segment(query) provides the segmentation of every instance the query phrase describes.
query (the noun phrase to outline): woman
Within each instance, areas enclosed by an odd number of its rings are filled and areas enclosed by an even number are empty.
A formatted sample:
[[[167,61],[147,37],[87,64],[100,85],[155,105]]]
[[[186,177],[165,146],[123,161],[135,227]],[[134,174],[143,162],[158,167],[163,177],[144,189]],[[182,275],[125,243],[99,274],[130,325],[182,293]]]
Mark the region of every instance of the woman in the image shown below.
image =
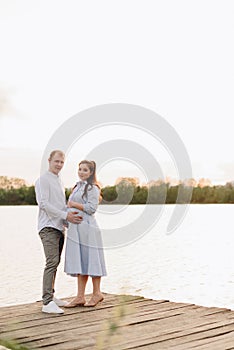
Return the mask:
[[[95,306],[104,299],[103,295],[100,290],[101,277],[106,275],[106,270],[102,244],[101,233],[96,221],[94,214],[98,206],[100,195],[100,189],[96,177],[96,165],[94,161],[83,160],[79,164],[78,175],[80,179],[75,186],[69,198],[68,205],[69,210],[78,212],[78,215],[82,216],[84,220],[79,224],[69,224],[67,235],[65,258],[65,272],[69,275],[77,277],[78,283],[78,291],[77,295],[66,307],[86,306],[91,307]],[[85,290],[88,276],[92,276],[93,289],[93,293],[90,300],[86,303],[85,296]]]

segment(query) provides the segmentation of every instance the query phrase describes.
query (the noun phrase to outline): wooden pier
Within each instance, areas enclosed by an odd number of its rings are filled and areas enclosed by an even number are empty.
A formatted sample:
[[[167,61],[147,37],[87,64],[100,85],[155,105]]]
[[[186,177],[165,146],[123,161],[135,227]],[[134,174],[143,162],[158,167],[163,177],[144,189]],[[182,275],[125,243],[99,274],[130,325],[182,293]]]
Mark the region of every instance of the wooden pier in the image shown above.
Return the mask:
[[[144,349],[161,350],[165,349],[182,350],[229,350],[234,349],[234,312],[228,309],[213,307],[203,307],[191,304],[170,302],[166,300],[154,300],[133,296],[121,296],[105,294],[105,300],[94,308],[78,307],[70,309],[65,309],[64,315],[45,314],[41,312],[41,302],[0,308],[0,339],[12,339],[31,349],[60,350],[93,349],[102,350]]]

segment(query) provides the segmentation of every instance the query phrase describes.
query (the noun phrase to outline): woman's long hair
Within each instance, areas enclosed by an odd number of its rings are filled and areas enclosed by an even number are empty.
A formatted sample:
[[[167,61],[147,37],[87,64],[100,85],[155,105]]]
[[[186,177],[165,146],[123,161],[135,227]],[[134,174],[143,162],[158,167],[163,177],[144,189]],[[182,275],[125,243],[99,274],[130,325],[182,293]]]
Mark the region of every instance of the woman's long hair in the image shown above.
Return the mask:
[[[98,187],[100,190],[100,186],[97,180],[96,173],[96,165],[95,161],[82,160],[79,164],[79,166],[82,164],[86,164],[88,167],[91,173],[90,177],[87,180],[87,184],[85,185],[84,192],[82,196],[83,199],[86,195],[87,197],[87,192],[89,189],[90,191],[93,186],[94,185]],[[100,202],[101,198],[101,196],[99,199]]]

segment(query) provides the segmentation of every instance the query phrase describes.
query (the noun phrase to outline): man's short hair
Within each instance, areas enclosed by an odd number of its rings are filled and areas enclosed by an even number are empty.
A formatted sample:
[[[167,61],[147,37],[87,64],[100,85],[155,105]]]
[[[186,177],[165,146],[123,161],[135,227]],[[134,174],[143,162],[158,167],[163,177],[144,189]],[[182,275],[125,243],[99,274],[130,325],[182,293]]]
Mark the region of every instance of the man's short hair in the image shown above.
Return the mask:
[[[55,155],[55,154],[59,154],[61,156],[65,157],[64,151],[63,153],[61,150],[55,150],[51,152],[49,158],[50,161]]]

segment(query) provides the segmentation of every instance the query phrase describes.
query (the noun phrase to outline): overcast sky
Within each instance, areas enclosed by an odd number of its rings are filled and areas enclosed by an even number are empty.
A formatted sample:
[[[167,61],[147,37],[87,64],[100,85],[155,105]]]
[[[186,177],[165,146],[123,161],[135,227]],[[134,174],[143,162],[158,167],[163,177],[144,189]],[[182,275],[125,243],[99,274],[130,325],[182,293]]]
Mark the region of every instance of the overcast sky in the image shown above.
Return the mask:
[[[234,81],[234,54],[233,50],[234,32],[234,2],[225,0],[172,0],[150,1],[124,0],[112,1],[46,0],[0,0],[0,43],[1,47],[0,64],[0,158],[1,162],[0,175],[24,178],[31,184],[40,174],[40,164],[43,153],[52,135],[64,122],[77,113],[92,106],[110,103],[128,103],[142,106],[154,111],[166,120],[176,131],[184,143],[191,160],[194,178],[210,178],[213,183],[223,183],[234,179],[233,151]],[[142,144],[152,152],[161,145],[153,145],[136,131],[120,128],[104,128],[87,135],[75,145],[67,156],[67,160],[63,173],[64,182],[68,187],[76,181],[76,172],[77,164],[98,142],[123,137]],[[112,161],[98,173],[102,184],[112,184],[118,176],[138,176],[141,181],[145,180],[143,172],[135,165],[125,162]],[[176,173],[169,155],[163,150],[156,156],[166,176],[175,177]]]

